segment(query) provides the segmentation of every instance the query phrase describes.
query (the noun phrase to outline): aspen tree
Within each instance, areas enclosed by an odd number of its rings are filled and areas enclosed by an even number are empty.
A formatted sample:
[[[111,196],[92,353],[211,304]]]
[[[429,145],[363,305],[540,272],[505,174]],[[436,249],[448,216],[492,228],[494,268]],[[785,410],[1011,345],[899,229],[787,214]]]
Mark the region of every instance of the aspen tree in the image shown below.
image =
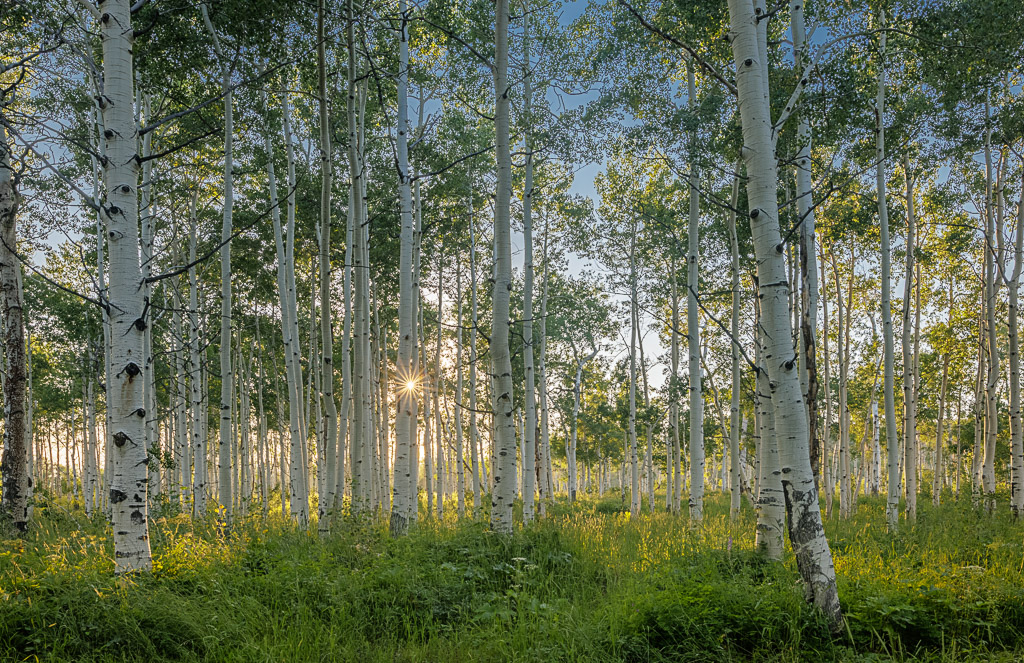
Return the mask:
[[[189,268],[188,272],[189,284],[189,388],[192,414],[191,439],[193,462],[192,497],[192,517],[202,517],[206,515],[207,498],[206,441],[203,425],[206,415],[203,403],[202,368],[200,351],[198,289],[196,269],[196,237],[198,220],[196,209],[198,194],[198,189],[194,189],[190,202],[189,251]]]
[[[743,139],[743,155],[746,166],[748,200],[758,275],[758,295],[763,304],[762,322],[766,339],[764,358],[771,389],[790,539],[808,597],[825,615],[834,630],[841,629],[842,619],[831,552],[825,537],[809,458],[807,420],[792,341],[792,331],[787,311],[789,291],[784,256],[776,249],[783,244],[778,221],[777,168],[774,154],[766,69],[767,63],[758,43],[758,18],[749,0],[729,0],[730,26],[729,36],[736,65],[736,81]]]
[[[739,320],[741,299],[739,265],[739,247],[736,224],[737,210],[739,202],[739,185],[741,164],[737,163],[732,185],[731,208],[728,227],[730,242],[732,303],[731,312],[731,343],[732,375],[730,413],[729,440],[731,465],[730,472],[730,517],[734,520],[739,516],[741,496],[740,437],[740,420],[742,415],[740,410],[741,384],[739,341]]]
[[[354,0],[348,0],[347,7],[348,12],[346,29],[348,58],[347,69],[348,100],[347,107],[348,149],[350,177],[350,211],[348,219],[351,237],[353,294],[352,313],[352,419],[350,433],[351,501],[353,513],[359,513],[368,510],[368,497],[366,452],[369,444],[367,437],[368,424],[366,403],[367,393],[366,309],[367,271],[364,250],[364,208],[363,183],[365,172],[361,157],[362,140],[361,123],[364,98],[360,85],[357,81],[355,24],[356,18]]]
[[[637,449],[636,420],[637,345],[638,337],[638,301],[636,256],[637,222],[634,218],[631,224],[630,255],[630,335],[629,358],[629,383],[628,442],[630,469],[630,486],[631,490],[630,515],[635,518],[640,515],[641,503]],[[691,515],[693,506],[693,498],[691,494]]]
[[[1012,479],[1010,489],[1010,509],[1015,519],[1020,517],[1024,507],[1024,427],[1021,414],[1020,384],[1021,380],[1019,340],[1019,291],[1022,269],[1024,262],[1024,171],[1022,171],[1021,196],[1018,206],[1018,214],[1016,236],[1014,244],[1014,267],[1008,282],[1009,297],[1008,316],[1010,414],[1011,434],[1011,465]]]
[[[221,63],[221,83],[224,102],[224,159],[223,198],[220,257],[221,303],[220,326],[220,370],[221,382],[218,469],[218,501],[226,522],[229,526],[232,521],[232,487],[231,426],[233,407],[233,375],[231,357],[231,303],[232,299],[231,278],[231,243],[234,190],[233,139],[233,107],[230,63],[226,57],[220,40],[209,16],[208,4],[204,2],[200,5],[203,21],[213,43],[215,52]]]
[[[886,192],[885,147],[885,124],[886,74],[885,64],[887,32],[882,31],[879,38],[877,73],[877,90],[874,108],[875,122],[875,146],[876,184],[881,251],[881,310],[884,362],[883,387],[887,448],[887,500],[886,509],[887,525],[890,532],[895,532],[898,526],[900,487],[899,467],[901,454],[896,422],[895,405],[894,348],[891,295],[891,251],[888,216],[888,205]],[[884,13],[880,27],[885,28]]]
[[[529,30],[529,14],[527,13],[524,41],[523,83],[524,87],[524,113],[526,121],[525,138],[525,179],[522,203],[523,209],[524,240],[523,362],[525,383],[524,396],[523,475],[523,521],[527,524],[533,520],[536,485],[536,445],[537,413],[533,337],[533,300],[534,278],[532,219],[533,183],[533,167],[532,136],[530,132],[532,96]]]
[[[454,406],[456,446],[455,450],[457,511],[460,518],[465,518],[465,491],[466,487],[464,467],[464,457],[463,420],[462,416],[464,391],[463,378],[463,338],[462,334],[463,322],[462,293],[462,265],[457,260],[456,267],[456,300],[457,304],[456,323],[456,361],[455,365],[456,377]]]
[[[916,244],[916,217],[914,205],[914,190],[915,180],[911,168],[908,155],[903,155],[903,166],[905,174],[908,230],[906,249],[906,271],[904,279],[904,290],[902,314],[902,336],[901,340],[903,361],[904,425],[904,474],[905,478],[907,519],[911,522],[916,521],[917,497],[917,465],[918,459],[917,436],[917,397],[914,378],[914,344],[911,318]]]
[[[330,258],[331,236],[331,191],[333,179],[333,162],[330,114],[327,92],[327,73],[325,20],[326,0],[318,0],[317,11],[317,63],[319,100],[321,184],[319,264],[320,292],[321,362],[321,380],[322,398],[325,415],[323,423],[324,433],[320,442],[325,455],[318,459],[318,475],[324,488],[318,496],[320,531],[325,532],[328,526],[328,510],[333,506],[335,485],[334,478],[337,459],[338,415],[334,395],[333,334],[331,310],[331,265]]]
[[[0,294],[2,298],[4,355],[6,374],[3,384],[4,418],[3,452],[0,458],[0,469],[3,475],[2,496],[0,500],[0,515],[18,530],[23,532],[27,530],[29,518],[29,492],[31,480],[29,465],[30,446],[26,432],[26,411],[27,367],[22,298],[19,286],[20,274],[20,263],[15,253],[17,245],[17,215],[20,201],[14,172],[12,168],[6,128],[0,123]]]
[[[797,222],[800,226],[801,317],[800,322],[800,333],[802,340],[802,351],[801,372],[804,377],[805,389],[805,400],[808,412],[810,455],[816,485],[820,485],[820,447],[817,429],[817,394],[818,390],[816,349],[817,333],[818,285],[816,259],[815,210],[813,202],[812,167],[812,132],[808,111],[803,111],[797,118],[797,138],[799,142],[799,150],[796,159],[796,194],[798,218]],[[803,0],[793,0],[790,4],[791,27],[795,68],[799,73],[804,69],[806,54],[806,42]]]
[[[469,423],[473,489],[473,515],[478,516],[481,505],[482,484],[480,474],[482,467],[481,458],[480,439],[477,423],[477,373],[476,366],[478,359],[477,343],[478,323],[478,304],[476,250],[475,221],[473,203],[473,192],[470,186],[469,198],[470,283],[471,313],[469,376],[469,401],[470,419]]]
[[[510,17],[509,0],[495,0],[495,58],[494,62],[495,116],[495,139],[497,166],[496,196],[494,211],[494,240],[495,254],[494,283],[492,291],[492,326],[491,349],[493,370],[492,385],[492,410],[494,414],[494,442],[497,461],[493,472],[494,488],[491,494],[491,529],[501,533],[511,533],[513,526],[512,511],[515,488],[516,467],[512,373],[509,339],[509,303],[511,291],[511,259],[510,206],[512,190],[511,154],[509,148],[509,85],[508,81],[509,35],[508,26]]]
[[[704,481],[705,464],[703,430],[703,396],[701,388],[700,345],[700,330],[697,292],[699,285],[698,261],[699,257],[699,177],[696,165],[696,134],[691,137],[690,158],[687,275],[687,340],[689,359],[689,419],[690,484],[689,513],[691,521],[701,522],[703,517]],[[696,106],[696,93],[694,64],[691,58],[687,64],[687,71],[689,106],[692,113]]]
[[[390,527],[392,535],[401,535],[407,532],[411,485],[409,477],[413,469],[410,457],[412,442],[416,435],[417,407],[416,391],[418,379],[414,369],[416,350],[416,337],[413,260],[414,229],[408,149],[408,87],[409,53],[406,0],[399,0],[400,27],[399,36],[397,139],[397,160],[401,225],[399,279],[399,297],[398,390],[396,402],[394,483]]]
[[[132,52],[133,31],[128,0],[107,0],[99,17],[103,51],[104,94],[101,106],[104,130],[104,198],[100,206],[105,221],[109,246],[110,287],[107,300],[111,327],[111,372],[107,376],[107,406],[110,413],[107,454],[111,458],[110,501],[112,514],[116,573],[151,570],[152,565],[148,535],[147,474],[144,441],[145,413],[143,363],[143,336],[147,324],[139,252],[138,131],[133,112],[134,66]]]
[[[992,127],[988,94],[986,94],[984,143],[986,183],[984,266],[985,334],[988,373],[985,384],[985,405],[982,476],[983,493],[988,497],[987,506],[990,510],[993,504],[996,485],[995,468],[996,443],[998,435],[998,411],[999,353],[995,314],[997,294],[995,255],[999,231],[996,226],[996,214],[994,198],[991,147]]]

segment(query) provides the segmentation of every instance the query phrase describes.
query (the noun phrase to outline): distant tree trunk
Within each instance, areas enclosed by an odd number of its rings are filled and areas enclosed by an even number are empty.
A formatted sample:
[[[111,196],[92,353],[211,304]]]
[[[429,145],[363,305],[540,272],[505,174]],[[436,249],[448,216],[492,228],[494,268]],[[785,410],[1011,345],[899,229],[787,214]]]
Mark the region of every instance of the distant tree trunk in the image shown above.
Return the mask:
[[[333,180],[333,162],[330,115],[327,92],[327,73],[325,24],[326,0],[319,0],[317,11],[317,62],[319,94],[321,185],[319,264],[320,290],[321,364],[321,387],[325,418],[323,424],[325,430],[320,444],[325,454],[318,460],[318,474],[323,491],[318,497],[320,532],[326,532],[329,525],[329,510],[334,505],[335,477],[335,465],[337,461],[338,415],[334,396],[333,333],[331,311],[331,266],[330,257],[331,235],[331,192]]]
[[[914,177],[910,169],[909,157],[904,153],[903,162],[906,180],[906,192],[908,228],[906,251],[906,271],[904,281],[902,320],[903,385],[904,399],[904,441],[907,520],[912,523],[916,520],[917,496],[917,464],[918,458],[916,422],[917,406],[914,379],[913,331],[911,318],[914,277],[914,265],[916,246],[916,217],[914,211]]]
[[[541,303],[539,349],[538,383],[540,394],[540,441],[542,465],[541,469],[542,475],[540,513],[542,517],[546,514],[546,506],[553,498],[554,484],[551,458],[546,361],[546,352],[549,274],[548,246],[549,236],[549,223],[546,218],[545,223],[543,253],[543,277]]]
[[[469,400],[470,420],[469,425],[473,480],[473,514],[476,518],[480,512],[483,487],[480,474],[482,468],[479,430],[477,426],[477,371],[476,366],[478,359],[477,344],[478,322],[478,304],[475,224],[473,205],[473,191],[470,187],[469,196],[470,267],[471,324],[470,339],[469,383]]]
[[[817,426],[817,395],[818,389],[816,356],[818,292],[816,257],[815,210],[813,203],[812,162],[812,134],[809,111],[805,110],[798,115],[797,135],[799,144],[796,167],[796,194],[798,217],[800,225],[800,245],[801,303],[802,373],[805,379],[805,400],[808,413],[810,458],[816,486],[820,486],[820,467],[821,457]],[[793,38],[795,70],[800,73],[804,68],[806,56],[806,41],[803,6],[802,0],[790,2],[791,25]]]
[[[525,147],[525,177],[523,197],[524,252],[523,349],[525,425],[524,431],[523,478],[523,521],[528,524],[533,520],[536,485],[536,431],[537,425],[536,386],[533,339],[533,300],[534,278],[532,218],[533,182],[533,164],[532,141],[530,132],[532,91],[530,71],[529,24],[527,19],[523,44],[524,54],[524,114],[526,118]]]
[[[790,540],[808,597],[825,615],[834,631],[841,629],[843,620],[839,602],[832,556],[823,529],[809,456],[806,411],[792,343],[792,331],[787,309],[789,293],[785,259],[776,249],[782,242],[778,218],[778,180],[769,104],[766,55],[758,45],[758,18],[748,0],[729,0],[731,45],[737,66],[736,77],[747,177],[747,190],[758,275],[758,296],[763,304],[762,323],[766,340],[764,360],[770,381]]]
[[[690,146],[688,245],[687,268],[687,324],[689,367],[689,420],[690,482],[689,515],[692,521],[700,523],[703,519],[704,480],[705,462],[703,431],[703,396],[701,388],[700,341],[697,295],[699,285],[698,270],[699,248],[699,207],[698,174],[696,166],[696,144]],[[688,103],[692,111],[696,106],[696,93],[694,64],[691,58],[687,65],[688,87]],[[690,139],[696,143],[696,133]]]
[[[933,503],[936,507],[940,505],[943,485],[942,479],[944,473],[942,468],[944,463],[943,451],[944,422],[950,358],[949,352],[944,352],[943,356],[942,373],[936,429],[935,455],[932,491]],[[949,313],[951,318],[952,312],[952,306]]]
[[[628,431],[629,441],[629,457],[631,476],[631,490],[630,513],[634,518],[640,515],[641,503],[641,497],[639,481],[639,469],[637,453],[636,420],[637,345],[638,327],[638,313],[636,263],[636,247],[637,223],[634,218],[632,225],[630,248],[630,356]]]
[[[212,39],[216,53],[221,62],[221,82],[224,105],[224,156],[223,201],[220,256],[221,304],[220,331],[220,373],[221,379],[218,475],[218,502],[224,513],[225,522],[230,525],[232,521],[231,428],[233,409],[233,375],[231,361],[231,299],[231,264],[230,243],[232,232],[233,192],[233,113],[231,77],[231,67],[221,47],[219,38],[209,17],[208,6],[205,2],[200,5],[204,24]]]
[[[900,445],[897,433],[894,388],[894,348],[891,295],[891,248],[889,232],[885,161],[885,89],[886,83],[885,58],[887,32],[881,32],[879,39],[879,55],[875,109],[875,137],[876,181],[881,250],[881,311],[884,352],[884,372],[883,387],[887,445],[887,475],[888,479],[886,513],[889,532],[895,532],[898,526],[900,487]],[[882,28],[886,24],[883,13]]]
[[[414,230],[408,150],[408,83],[409,53],[406,0],[399,0],[400,29],[399,40],[397,155],[401,225],[400,238],[399,292],[399,338],[397,359],[398,393],[396,402],[395,445],[393,496],[390,526],[392,535],[403,535],[408,529],[410,475],[413,469],[409,456],[416,434],[417,410],[417,378],[414,367],[417,348],[413,272]]]
[[[674,513],[678,513],[680,508],[681,482],[679,420],[679,362],[680,356],[679,329],[681,324],[679,315],[678,272],[676,262],[676,251],[673,249],[670,267],[670,306],[671,312],[670,337],[670,355],[671,371],[669,377],[669,388],[668,392],[670,437],[669,442],[671,450],[667,458],[667,469],[671,480],[667,489],[668,508]]]
[[[196,212],[198,189],[195,189],[190,202],[189,250],[189,339],[189,385],[192,414],[192,437],[193,474],[192,487],[193,517],[204,517],[206,513],[208,490],[207,486],[206,441],[203,424],[206,414],[203,402],[204,394],[202,387],[202,363],[200,351],[198,292],[196,268],[196,236],[198,222]]]
[[[732,374],[730,416],[730,448],[731,470],[730,489],[731,493],[730,512],[731,521],[738,518],[741,505],[740,427],[741,413],[740,409],[741,385],[739,342],[739,321],[741,300],[739,266],[739,248],[736,223],[737,210],[739,202],[739,187],[741,163],[737,162],[733,180],[731,201],[732,209],[729,215],[729,232],[730,240],[732,307],[731,312],[731,338]],[[813,344],[809,355],[813,358]]]
[[[987,506],[991,509],[996,486],[995,473],[995,458],[998,433],[998,409],[999,355],[995,314],[997,298],[994,257],[997,238],[996,217],[994,208],[992,174],[991,143],[992,128],[989,119],[989,102],[986,96],[985,160],[986,168],[985,258],[985,308],[987,328],[988,374],[986,384],[986,405],[984,435],[984,460],[982,468],[982,481],[984,493],[987,497]]]
[[[416,379],[417,393],[421,389],[426,393],[424,375],[425,361],[423,357],[423,317],[422,296],[420,287],[421,269],[422,212],[419,181],[414,186],[414,203],[415,209],[414,218],[413,253],[413,332],[415,336],[415,351],[413,359],[413,373]],[[416,422],[410,440],[410,464],[408,518],[411,525],[418,517],[419,475],[419,437]],[[423,104],[421,99],[420,111],[422,115]],[[425,408],[424,413],[428,412],[430,408]],[[424,126],[421,119],[420,126]]]
[[[443,386],[441,367],[443,298],[443,289],[444,249],[443,242],[439,249],[437,299],[438,308],[437,321],[437,330],[434,363],[434,422],[435,442],[436,446],[434,459],[436,476],[436,512],[439,519],[443,517],[444,503],[446,492],[445,469],[444,436],[442,431],[441,410],[441,401]]]
[[[850,433],[850,416],[848,402],[848,373],[850,350],[848,339],[850,323],[844,318],[844,294],[837,263],[833,254],[831,258],[835,280],[837,309],[836,315],[839,374],[839,417],[840,431],[839,454],[840,496],[840,516],[847,519],[852,512]]]
[[[495,269],[492,299],[493,305],[491,350],[493,369],[493,405],[497,462],[495,466],[490,525],[498,533],[511,533],[513,527],[512,512],[516,471],[512,372],[509,342],[509,302],[511,291],[511,260],[510,205],[512,190],[511,156],[509,146],[508,22],[510,17],[508,0],[495,0],[495,57],[494,80],[496,101],[495,116],[497,175],[494,214]]]
[[[463,407],[464,388],[463,381],[463,338],[462,333],[463,319],[462,296],[462,267],[461,262],[457,260],[456,265],[456,362],[455,366],[456,376],[454,406],[456,449],[455,447],[457,510],[460,518],[465,518],[465,492],[466,488],[464,464]]]
[[[1009,309],[1008,326],[1010,381],[1011,466],[1012,474],[1010,505],[1012,514],[1016,520],[1024,511],[1024,421],[1022,423],[1020,389],[1021,375],[1019,353],[1018,298],[1024,252],[1024,173],[1022,173],[1022,187],[1021,198],[1018,208],[1017,230],[1014,248],[1014,268],[1008,284],[1009,288]]]
[[[153,351],[153,325],[147,325],[143,337],[144,369],[144,408],[147,413],[145,425],[145,445],[147,452],[148,480],[147,484],[149,505],[154,505],[160,493],[161,465],[162,457],[159,438],[155,367]],[[144,307],[151,305],[152,285],[148,279],[152,276],[154,235],[154,221],[152,189],[152,165],[151,132],[147,132],[141,141],[143,163],[142,167],[140,219],[141,234],[140,241]],[[141,130],[143,120],[150,123],[151,117],[149,96],[137,91],[136,104],[136,121]]]
[[[28,465],[29,449],[26,443],[26,398],[27,366],[23,316],[23,306],[19,283],[20,263],[15,253],[17,245],[17,217],[19,198],[10,159],[10,151],[5,128],[0,123],[0,244],[0,294],[3,300],[3,333],[6,376],[3,383],[4,415],[3,451],[0,467],[3,477],[0,515],[21,532],[27,531],[29,519],[28,498],[31,478]]]

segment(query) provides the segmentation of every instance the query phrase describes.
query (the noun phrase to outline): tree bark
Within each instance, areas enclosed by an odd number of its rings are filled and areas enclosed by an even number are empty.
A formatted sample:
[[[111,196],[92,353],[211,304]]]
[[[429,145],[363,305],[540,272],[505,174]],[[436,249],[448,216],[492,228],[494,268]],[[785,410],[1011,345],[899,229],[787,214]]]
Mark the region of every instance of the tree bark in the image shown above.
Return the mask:
[[[393,497],[390,526],[392,535],[401,535],[407,533],[410,502],[410,475],[413,469],[410,460],[412,441],[416,437],[418,377],[415,373],[416,339],[413,262],[414,234],[408,147],[408,87],[409,53],[406,0],[399,0],[400,27],[399,42],[397,157],[401,225],[399,279],[399,338],[397,360],[398,381],[397,408],[395,428],[395,447]]]
[[[767,61],[758,48],[758,18],[748,0],[729,0],[731,44],[736,63],[736,74],[747,177],[747,190],[758,275],[758,295],[764,306],[762,319],[766,345],[764,357],[771,389],[790,539],[809,600],[824,613],[832,628],[838,631],[843,623],[831,553],[824,532],[809,457],[807,419],[792,340],[792,331],[788,314],[789,285],[786,276],[785,257],[776,250],[782,243],[778,217],[778,180],[768,99]]]
[[[509,0],[495,0],[495,55],[494,84],[496,101],[495,116],[497,175],[494,217],[495,267],[492,295],[493,306],[491,350],[493,367],[492,394],[497,462],[495,466],[490,523],[492,529],[500,533],[511,533],[513,528],[512,511],[515,488],[516,465],[512,373],[509,339],[509,302],[511,290],[511,260],[510,205],[512,190],[511,156],[509,146],[508,26],[509,18]]]
[[[6,376],[3,382],[4,414],[3,452],[0,458],[0,470],[3,476],[0,515],[21,533],[27,530],[29,519],[29,493],[31,478],[28,465],[29,449],[26,432],[26,400],[27,366],[22,297],[19,286],[20,263],[15,253],[17,245],[17,213],[20,202],[10,158],[10,150],[5,127],[0,123],[0,245],[0,293],[3,309],[3,333]]]
[[[106,221],[109,246],[111,353],[112,374],[107,374],[107,398],[111,424],[107,454],[113,459],[110,486],[116,573],[152,569],[148,530],[146,450],[144,444],[145,410],[143,364],[143,335],[148,323],[144,307],[139,250],[138,133],[132,110],[134,74],[130,9],[128,0],[109,0],[103,5],[107,20],[101,22],[104,75],[104,103],[102,108],[106,159],[103,168],[106,199],[100,204]]]
[[[693,134],[690,150],[688,241],[687,272],[687,338],[689,362],[689,426],[690,482],[689,513],[691,521],[700,523],[703,519],[704,480],[705,458],[703,432],[703,396],[701,386],[700,341],[697,295],[699,284],[698,260],[699,256],[699,177],[696,165],[696,133]],[[691,59],[687,65],[688,89],[688,104],[692,113],[696,106],[696,93],[694,64]]]
[[[881,250],[881,311],[884,352],[884,371],[883,386],[887,449],[887,472],[888,478],[886,512],[887,525],[890,532],[895,532],[898,526],[900,490],[900,445],[897,433],[894,388],[894,349],[891,295],[891,249],[889,232],[885,161],[885,127],[884,123],[886,83],[885,58],[887,33],[880,33],[877,91],[875,105],[875,136],[876,182]],[[883,13],[882,28],[886,24]]]

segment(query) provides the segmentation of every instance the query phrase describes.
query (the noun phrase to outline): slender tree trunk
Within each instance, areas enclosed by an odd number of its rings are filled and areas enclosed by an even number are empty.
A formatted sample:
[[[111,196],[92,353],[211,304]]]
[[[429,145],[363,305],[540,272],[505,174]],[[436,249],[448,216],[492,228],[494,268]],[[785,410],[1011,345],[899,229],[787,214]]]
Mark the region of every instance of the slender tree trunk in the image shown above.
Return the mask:
[[[1021,198],[1018,208],[1017,230],[1014,246],[1014,268],[1008,284],[1009,293],[1008,320],[1010,414],[1011,436],[1011,461],[1012,479],[1010,489],[1010,503],[1011,511],[1015,519],[1019,518],[1024,510],[1024,423],[1022,423],[1020,389],[1021,375],[1019,353],[1018,298],[1024,252],[1024,172],[1022,172],[1022,187]]]
[[[988,499],[987,506],[991,509],[996,486],[995,473],[995,458],[998,433],[998,406],[999,354],[995,316],[997,297],[994,257],[997,241],[997,232],[993,196],[991,146],[991,136],[992,128],[989,119],[989,103],[986,96],[985,158],[986,164],[986,188],[985,273],[986,320],[987,326],[988,374],[986,384],[986,405],[984,435],[984,460],[982,468],[983,490]]]
[[[800,227],[800,269],[802,286],[801,303],[802,373],[805,379],[805,400],[808,411],[810,458],[816,486],[820,486],[820,474],[821,453],[818,429],[817,394],[818,390],[816,348],[817,332],[818,287],[816,257],[815,210],[813,203],[812,164],[812,133],[809,113],[805,111],[798,115],[797,135],[799,147],[796,163],[796,196]],[[803,0],[794,0],[790,5],[791,24],[794,49],[794,62],[796,71],[801,72],[805,66],[806,52]]]
[[[679,444],[679,390],[679,339],[680,317],[679,313],[678,274],[676,262],[676,251],[672,251],[670,268],[670,305],[671,309],[670,340],[670,358],[671,368],[668,391],[670,438],[671,451],[667,457],[667,463],[672,480],[667,490],[669,510],[673,513],[679,513],[679,497],[681,493],[681,474]]]
[[[443,326],[442,322],[443,306],[443,244],[438,263],[438,287],[437,294],[438,308],[434,371],[434,423],[436,442],[434,462],[436,473],[436,503],[437,515],[439,519],[443,517],[444,502],[446,494],[444,440],[441,417],[441,396],[443,388],[440,359],[441,355]]]
[[[630,367],[628,429],[631,476],[631,490],[630,513],[634,518],[640,515],[641,505],[641,497],[639,481],[639,469],[637,451],[636,420],[637,344],[639,331],[636,256],[637,223],[634,219],[632,226],[630,252],[630,313],[631,317],[630,338]],[[691,496],[691,515],[693,510],[693,500]]]
[[[701,387],[700,346],[700,334],[698,314],[697,293],[699,285],[698,270],[699,246],[699,205],[698,174],[696,166],[696,134],[694,133],[690,150],[688,243],[687,270],[687,325],[689,364],[689,426],[690,482],[689,515],[691,520],[700,523],[703,519],[704,479],[705,461],[703,431],[703,397]],[[687,65],[689,107],[693,110],[696,106],[696,93],[694,64],[691,59]]]
[[[526,154],[524,191],[523,195],[524,253],[523,351],[525,424],[523,442],[523,523],[530,523],[534,517],[534,506],[536,487],[536,439],[537,417],[533,333],[533,300],[534,278],[532,217],[533,182],[533,165],[532,142],[529,128],[531,121],[531,86],[528,17],[524,40],[524,114],[526,118],[525,149]]]
[[[333,335],[331,312],[331,265],[330,258],[331,236],[331,193],[333,178],[333,162],[330,115],[327,93],[327,74],[325,22],[326,0],[319,0],[317,15],[317,62],[319,91],[321,186],[319,263],[320,277],[321,376],[322,399],[325,413],[323,438],[320,445],[324,452],[324,457],[318,459],[318,471],[324,491],[318,496],[320,531],[326,532],[329,525],[328,510],[334,503],[335,477],[335,465],[337,461],[338,415],[334,396]]]
[[[509,145],[508,25],[509,21],[509,0],[495,0],[495,57],[494,80],[496,101],[495,116],[497,175],[494,216],[495,269],[492,296],[493,305],[491,351],[493,368],[492,393],[497,463],[494,470],[494,485],[490,523],[493,530],[502,533],[511,533],[513,527],[512,512],[516,472],[512,372],[509,342],[509,302],[511,291],[511,261],[510,206],[512,191],[511,155]]]
[[[480,437],[477,425],[477,372],[476,365],[478,360],[477,343],[478,319],[478,304],[476,250],[475,221],[473,205],[473,192],[470,186],[469,197],[470,266],[471,321],[469,375],[470,442],[472,461],[473,487],[473,516],[479,516],[483,486],[480,475],[481,465]]]
[[[456,300],[457,304],[456,325],[456,361],[455,365],[456,377],[454,406],[456,446],[455,450],[457,507],[459,518],[465,518],[465,461],[463,427],[463,399],[464,395],[463,374],[463,338],[462,333],[463,319],[462,296],[462,266],[460,261],[456,261]]]
[[[230,243],[232,232],[233,194],[233,111],[231,77],[231,68],[221,47],[219,38],[209,16],[207,3],[201,3],[201,8],[204,24],[212,39],[216,53],[221,62],[222,91],[224,103],[224,156],[223,199],[220,258],[221,302],[220,335],[220,373],[221,379],[218,475],[218,499],[226,524],[232,523],[231,436],[233,375],[231,361],[231,298],[231,264]]]
[[[887,32],[881,32],[879,45],[878,80],[875,108],[875,139],[876,181],[881,250],[881,312],[884,352],[884,373],[883,386],[887,449],[887,473],[888,479],[886,513],[889,532],[895,532],[898,526],[900,487],[899,467],[901,454],[896,422],[894,387],[894,349],[891,295],[891,251],[886,190],[885,147],[885,92],[886,80],[885,61]],[[886,24],[883,13],[882,28]]]
[[[21,533],[27,530],[29,519],[28,495],[31,477],[28,465],[29,447],[26,443],[26,402],[27,364],[21,291],[18,286],[20,263],[15,253],[17,242],[17,216],[19,201],[5,128],[0,123],[0,245],[0,296],[3,302],[3,334],[6,375],[3,384],[4,418],[3,452],[0,458],[0,471],[3,477],[0,517],[6,519]]]
[[[782,241],[777,214],[778,206],[777,193],[778,181],[768,97],[767,60],[758,47],[758,18],[747,0],[729,0],[731,45],[737,66],[736,76],[747,176],[747,190],[758,275],[758,295],[764,306],[762,321],[767,342],[764,359],[770,381],[790,539],[809,599],[823,612],[834,630],[839,630],[843,623],[831,553],[823,530],[809,454],[806,412],[792,344],[792,331],[787,311],[789,288],[785,272],[785,258],[776,251]]]
[[[410,460],[410,452],[416,433],[417,411],[417,378],[414,367],[416,352],[416,336],[413,261],[414,230],[408,150],[408,81],[409,59],[408,35],[406,18],[407,5],[405,0],[399,0],[400,26],[399,47],[397,152],[401,226],[399,280],[399,336],[397,366],[399,386],[396,404],[394,481],[390,528],[392,535],[406,534],[408,524],[410,476],[413,469]]]
[[[910,168],[909,157],[904,153],[903,163],[906,180],[906,192],[908,227],[906,250],[906,272],[904,280],[904,290],[902,316],[903,389],[904,395],[904,441],[907,520],[912,523],[916,520],[917,498],[917,470],[918,456],[916,422],[917,406],[914,379],[914,354],[912,320],[911,321],[914,277],[914,265],[916,246],[916,216],[914,212],[914,178]]]
[[[732,373],[730,415],[730,450],[731,468],[730,489],[731,493],[730,510],[730,520],[736,520],[739,515],[741,504],[740,429],[741,381],[739,343],[739,320],[741,300],[739,266],[739,248],[736,223],[737,210],[739,202],[739,175],[741,164],[737,163],[732,188],[732,210],[729,215],[729,232],[730,240],[732,307],[731,312],[731,341]],[[813,344],[809,355],[813,358]]]

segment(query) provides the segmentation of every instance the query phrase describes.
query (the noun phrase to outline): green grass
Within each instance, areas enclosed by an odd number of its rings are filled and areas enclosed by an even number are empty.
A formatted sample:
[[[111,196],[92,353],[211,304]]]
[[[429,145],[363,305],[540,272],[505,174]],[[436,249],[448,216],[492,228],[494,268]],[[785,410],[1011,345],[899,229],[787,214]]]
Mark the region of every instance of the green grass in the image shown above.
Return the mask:
[[[978,513],[967,503],[921,508],[918,525],[891,536],[885,532],[883,500],[863,500],[852,520],[827,522],[848,629],[844,638],[832,638],[822,619],[804,603],[791,555],[783,564],[767,563],[752,552],[754,517],[747,504],[738,523],[729,524],[727,497],[711,494],[701,528],[662,512],[630,520],[618,497],[553,507],[548,518],[508,538],[489,534],[484,523],[421,520],[408,537],[393,541],[378,522],[350,520],[338,523],[330,538],[299,531],[278,517],[247,520],[225,537],[212,522],[195,523],[183,516],[156,517],[152,523],[153,574],[114,578],[110,534],[102,519],[89,520],[63,503],[39,507],[27,538],[0,542],[0,660],[56,661],[438,661],[444,663],[511,661],[1006,661],[1024,661],[1024,527],[1001,514]]]

